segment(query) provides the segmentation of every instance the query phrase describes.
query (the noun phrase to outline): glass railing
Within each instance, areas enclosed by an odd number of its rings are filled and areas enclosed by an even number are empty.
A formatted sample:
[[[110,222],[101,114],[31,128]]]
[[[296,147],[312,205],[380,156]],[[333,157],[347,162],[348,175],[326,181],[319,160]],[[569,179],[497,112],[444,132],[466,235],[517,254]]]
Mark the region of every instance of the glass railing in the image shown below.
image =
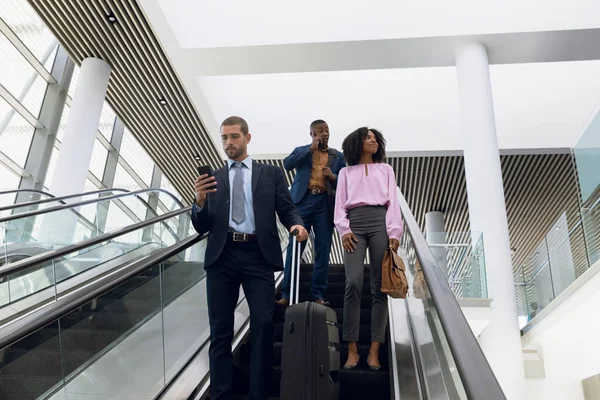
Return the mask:
[[[205,342],[209,332],[203,264],[205,240],[145,269],[109,290],[0,351],[0,377],[10,378],[10,384],[3,386],[2,397],[9,399],[25,398],[66,399],[87,397],[116,398],[154,398]]]
[[[427,242],[442,272],[446,276],[451,289],[457,298],[487,298],[487,287],[483,235],[478,232],[428,232]]]
[[[59,207],[55,210],[40,214],[36,214],[44,210],[35,211],[33,216],[27,214],[5,217],[14,219],[3,222],[0,218],[0,253],[4,259],[4,263],[10,262],[9,257],[17,253],[27,244],[35,244],[39,252],[53,250],[95,237],[104,233],[111,232],[132,224],[165,214],[162,208],[152,209],[146,201],[136,194],[132,194],[95,198],[83,200],[86,204],[76,207],[68,208],[64,206]],[[180,216],[164,221],[165,231],[171,233],[173,244],[180,235],[186,235],[189,231],[186,217]],[[150,191],[142,194],[160,195],[169,196],[164,193]],[[146,235],[152,236],[152,229],[146,228]],[[163,240],[167,240],[167,236],[163,236]],[[180,229],[180,224],[186,228]]]
[[[537,316],[561,294],[590,269],[600,259],[600,208],[596,202],[590,209],[582,210],[579,219],[574,222],[570,228],[564,213],[527,258],[523,264],[518,266],[515,273],[515,283],[520,323],[521,328]]]
[[[52,301],[98,277],[108,274],[124,265],[146,257],[161,249],[171,246],[183,238],[174,237],[165,221],[158,221],[147,226],[133,229],[119,236],[105,240],[100,236],[95,239],[88,239],[92,244],[86,248],[51,258],[38,263],[34,261],[43,255],[7,264],[4,268],[18,269],[18,272],[0,275],[0,321],[9,320],[43,304]],[[168,218],[190,219],[189,212]],[[33,266],[23,269],[19,266],[33,263]],[[109,234],[103,236],[115,236]]]
[[[32,398],[65,399],[88,397],[117,398],[155,398],[190,361],[208,350],[209,328],[203,263],[206,244],[205,239],[144,270],[113,288],[6,348],[0,350],[4,357],[0,362],[0,376],[11,375],[12,385],[6,395],[18,399],[24,392]],[[249,310],[240,289],[240,299],[235,314],[235,326],[240,327],[247,321]],[[283,253],[286,249],[288,236],[286,228],[277,224]],[[203,362],[201,370],[197,371],[194,378],[200,380],[208,371],[208,364]],[[280,280],[282,272],[276,272],[276,280]]]
[[[390,319],[390,331],[395,333],[390,344],[394,347],[395,361],[401,360],[413,363],[417,382],[412,384],[414,391],[406,393],[398,379],[394,378],[394,389],[396,394],[400,392],[402,399],[405,392],[409,398],[448,399],[492,399],[505,400],[503,393],[471,329],[447,280],[447,273],[438,263],[434,252],[422,233],[400,190],[398,189],[400,207],[403,215],[405,228],[398,253],[406,262],[409,291],[406,299],[389,299]],[[481,236],[470,233],[446,235],[446,244],[475,243],[475,253],[483,250]],[[469,253],[449,247],[446,260],[456,260],[449,263],[448,272],[470,263],[463,261]],[[408,370],[406,365],[398,365],[394,370],[399,375],[407,375]],[[411,343],[410,353],[402,355],[408,352],[406,342]],[[396,336],[398,332],[407,332],[401,337]],[[404,381],[416,379],[408,376]],[[408,333],[406,328],[408,319]]]

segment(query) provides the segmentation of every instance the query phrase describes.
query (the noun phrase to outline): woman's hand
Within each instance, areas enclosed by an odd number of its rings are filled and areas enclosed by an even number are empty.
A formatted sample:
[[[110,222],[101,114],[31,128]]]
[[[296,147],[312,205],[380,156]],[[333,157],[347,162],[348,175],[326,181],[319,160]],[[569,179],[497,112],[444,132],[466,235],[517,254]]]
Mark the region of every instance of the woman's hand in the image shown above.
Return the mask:
[[[390,239],[389,240],[389,247],[396,252],[398,252],[397,251],[399,247],[399,243],[398,239],[392,239],[394,238]]]
[[[352,232],[345,234],[342,238],[342,244],[345,251],[349,252],[353,252],[356,248],[356,244],[358,240],[354,235]]]

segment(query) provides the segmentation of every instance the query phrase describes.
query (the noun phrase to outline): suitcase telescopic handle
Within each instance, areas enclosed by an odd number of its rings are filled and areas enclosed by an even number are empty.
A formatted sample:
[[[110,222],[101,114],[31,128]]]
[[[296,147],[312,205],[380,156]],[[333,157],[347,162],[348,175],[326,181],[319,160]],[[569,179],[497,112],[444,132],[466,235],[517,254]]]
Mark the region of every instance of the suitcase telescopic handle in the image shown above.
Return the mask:
[[[294,229],[291,233],[292,237],[292,252],[291,275],[290,298],[290,306],[299,302],[299,288],[300,266],[301,248],[301,244],[297,241],[298,229]]]

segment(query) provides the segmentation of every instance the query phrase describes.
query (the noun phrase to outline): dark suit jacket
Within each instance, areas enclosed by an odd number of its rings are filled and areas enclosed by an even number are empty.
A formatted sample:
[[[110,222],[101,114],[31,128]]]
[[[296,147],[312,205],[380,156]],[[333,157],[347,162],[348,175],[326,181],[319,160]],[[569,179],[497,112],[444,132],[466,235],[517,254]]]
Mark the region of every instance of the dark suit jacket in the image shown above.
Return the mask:
[[[259,246],[266,262],[276,270],[283,270],[282,252],[277,228],[276,213],[281,222],[288,230],[295,225],[302,225],[303,223],[291,199],[282,170],[278,167],[252,162],[252,187],[256,234]],[[217,182],[217,192],[208,194],[207,199],[201,210],[195,204],[192,210],[192,223],[197,232],[201,235],[209,233],[205,256],[205,269],[217,261],[223,250],[228,237],[229,225],[230,193],[228,167],[226,166],[213,172]]]
[[[296,147],[291,154],[284,159],[284,167],[290,171],[296,168],[296,174],[290,192],[294,204],[298,204],[303,199],[307,192],[312,170],[312,154],[310,151],[310,145]],[[327,165],[331,170],[333,174],[338,175],[340,170],[347,165],[346,164],[342,153],[334,149],[330,148],[328,151],[328,161]],[[335,192],[337,185],[337,179],[334,181],[327,179],[327,186],[328,192],[330,213],[333,219],[333,208],[335,204]]]

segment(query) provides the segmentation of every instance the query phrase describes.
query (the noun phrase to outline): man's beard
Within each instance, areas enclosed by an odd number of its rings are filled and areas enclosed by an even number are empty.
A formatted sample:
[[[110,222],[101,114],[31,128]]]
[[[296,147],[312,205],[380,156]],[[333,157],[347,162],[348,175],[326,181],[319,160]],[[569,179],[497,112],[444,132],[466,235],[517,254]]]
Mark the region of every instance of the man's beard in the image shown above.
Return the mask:
[[[239,158],[243,154],[245,149],[243,148],[239,148],[235,149],[230,149],[225,151],[230,159],[234,159]]]

